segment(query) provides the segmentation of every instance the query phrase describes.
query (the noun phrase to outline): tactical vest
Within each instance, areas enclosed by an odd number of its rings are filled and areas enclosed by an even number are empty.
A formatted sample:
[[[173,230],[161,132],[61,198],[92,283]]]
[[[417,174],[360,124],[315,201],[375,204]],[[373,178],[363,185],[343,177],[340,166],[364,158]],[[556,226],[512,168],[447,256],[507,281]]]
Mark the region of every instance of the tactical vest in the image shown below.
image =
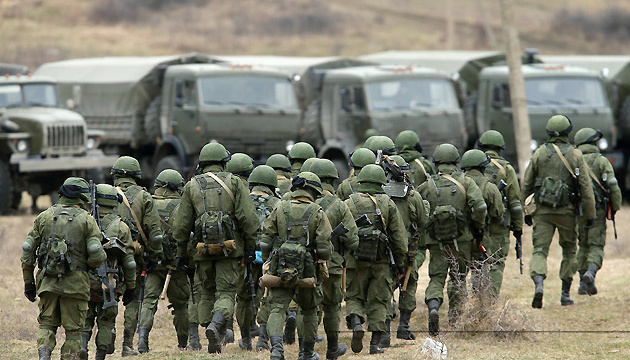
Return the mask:
[[[314,249],[315,245],[310,238],[308,226],[314,216],[321,207],[315,203],[306,204],[299,206],[289,201],[282,201],[278,206],[278,211],[284,218],[285,228],[278,226],[278,237],[274,241],[274,250],[272,251],[270,269],[272,274],[281,278],[283,283],[287,286],[295,286],[300,279],[314,277],[315,273],[314,259],[311,253]]]
[[[107,266],[112,269],[116,269],[116,272],[111,273],[110,282],[114,287],[118,286],[123,279],[122,260],[126,253],[126,248],[124,243],[119,239],[121,219],[117,214],[111,213],[103,216],[100,220],[103,234],[104,234],[103,247],[107,255]],[[93,299],[96,295],[96,300],[103,301],[101,292],[102,286],[101,280],[98,276],[96,268],[89,271],[90,285],[91,289],[96,291],[92,295]]]
[[[363,193],[356,193],[349,196],[358,218],[365,214],[370,220],[369,224],[366,223],[358,227],[359,246],[355,251],[354,258],[359,261],[367,261],[372,262],[381,260],[385,257],[388,238],[386,230],[383,225],[384,217],[389,219],[389,213],[383,214],[382,210],[388,211],[387,204],[385,204],[376,196]],[[386,195],[382,195],[387,199],[389,199]]]
[[[430,182],[429,188],[430,192],[428,197],[431,204],[432,209],[427,227],[429,236],[433,239],[440,242],[447,242],[454,241],[464,234],[467,224],[466,213],[467,205],[465,188],[460,188],[465,182],[464,175],[460,172],[455,172],[449,176],[457,182],[457,183],[448,179],[444,174],[439,173],[430,177],[428,181]]]
[[[538,177],[536,178],[534,186],[535,198],[537,204],[555,208],[563,207],[569,205],[572,200],[574,200],[576,188],[576,182],[571,175],[554,149],[553,144],[547,143],[543,147],[546,157],[538,157]],[[566,150],[563,154],[566,158],[568,154],[572,152],[574,148],[563,146]]]
[[[173,216],[175,212],[179,207],[181,199],[175,198],[171,199],[161,198],[156,200],[157,209],[160,217],[160,226],[163,236],[163,241],[162,243],[164,255],[167,261],[174,261],[177,250],[177,244],[173,236]]]
[[[53,211],[52,223],[48,234],[42,234],[42,242],[38,251],[38,265],[44,276],[58,277],[60,278],[72,271],[87,271],[87,252],[85,240],[77,238],[77,233],[81,232],[83,224],[76,222],[76,218],[83,214],[87,213],[83,210],[74,206],[64,207],[56,205],[52,207]]]
[[[271,199],[274,198],[272,195],[250,194],[255,206],[259,221],[260,226],[258,230],[256,244],[257,250],[260,250],[260,243],[262,232],[262,223],[266,220],[273,210],[274,207],[271,204]]]

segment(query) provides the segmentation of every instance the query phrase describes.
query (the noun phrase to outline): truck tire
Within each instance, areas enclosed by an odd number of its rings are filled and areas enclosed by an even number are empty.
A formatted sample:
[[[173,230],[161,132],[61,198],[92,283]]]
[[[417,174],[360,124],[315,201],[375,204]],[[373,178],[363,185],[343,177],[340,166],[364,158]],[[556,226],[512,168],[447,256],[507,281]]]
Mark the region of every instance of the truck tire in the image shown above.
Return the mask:
[[[161,129],[159,119],[159,115],[161,104],[161,97],[157,96],[150,104],[146,111],[144,118],[144,130],[147,137],[151,143],[155,143],[157,138],[161,137]]]
[[[18,207],[14,207],[14,201],[13,182],[9,166],[4,160],[0,160],[0,215],[5,215]]]
[[[154,175],[155,178],[162,171],[166,169],[173,169],[177,171],[186,179],[188,174],[183,174],[183,165],[180,159],[177,155],[169,155],[160,159],[156,165]]]

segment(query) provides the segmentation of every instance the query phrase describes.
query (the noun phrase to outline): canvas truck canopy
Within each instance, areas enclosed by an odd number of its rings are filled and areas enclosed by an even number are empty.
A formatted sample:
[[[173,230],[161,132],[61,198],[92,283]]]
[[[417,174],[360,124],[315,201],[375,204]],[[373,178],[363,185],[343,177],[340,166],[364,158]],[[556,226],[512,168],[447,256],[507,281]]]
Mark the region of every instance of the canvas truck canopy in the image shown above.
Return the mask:
[[[0,64],[0,76],[11,75],[15,75],[20,74],[25,75],[29,73],[29,70],[27,66],[15,64],[1,63]]]

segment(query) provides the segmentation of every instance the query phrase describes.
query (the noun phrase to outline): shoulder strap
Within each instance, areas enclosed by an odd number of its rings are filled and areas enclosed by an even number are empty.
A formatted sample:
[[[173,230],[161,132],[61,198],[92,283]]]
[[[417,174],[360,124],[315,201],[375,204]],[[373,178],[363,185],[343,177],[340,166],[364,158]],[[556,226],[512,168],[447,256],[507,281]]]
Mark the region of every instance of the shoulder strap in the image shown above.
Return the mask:
[[[124,204],[125,204],[130,211],[131,214],[137,226],[138,230],[145,245],[147,247],[149,243],[145,233],[139,220],[135,212],[132,208],[125,194],[120,187],[116,187],[116,189],[121,196],[122,196]]]
[[[325,211],[331,206],[336,199],[338,199],[335,195],[329,194],[328,194],[322,198],[321,199],[318,204]]]
[[[493,164],[497,167],[504,177],[508,176],[507,175],[507,173],[505,169],[496,159],[490,158],[491,163]]]
[[[465,196],[466,194],[466,190],[464,186],[461,183],[451,176],[447,174],[441,173],[440,175],[460,188],[464,194]]]
[[[377,216],[380,220],[383,227],[383,232],[386,228],[386,225],[382,216],[381,210],[376,199],[370,194],[368,193],[365,194],[371,199],[375,206],[376,210],[376,214]]]
[[[603,190],[605,193],[609,193],[609,190],[604,187],[599,180],[592,170],[590,166],[586,162],[586,170],[589,175],[593,181],[597,184],[599,188]]]
[[[226,183],[213,173],[212,172],[208,172],[204,174],[206,174],[212,178],[223,188],[224,188],[232,200],[234,203],[235,201],[235,197],[230,188],[225,184]]]
[[[551,143],[556,153],[557,153],[565,167],[569,172],[574,179],[577,179],[577,177],[573,170],[572,171],[571,167],[559,148],[556,144],[552,143]]]
[[[422,171],[425,176],[426,177],[428,178],[429,176],[424,166],[420,160],[416,158],[414,161],[419,165]]]

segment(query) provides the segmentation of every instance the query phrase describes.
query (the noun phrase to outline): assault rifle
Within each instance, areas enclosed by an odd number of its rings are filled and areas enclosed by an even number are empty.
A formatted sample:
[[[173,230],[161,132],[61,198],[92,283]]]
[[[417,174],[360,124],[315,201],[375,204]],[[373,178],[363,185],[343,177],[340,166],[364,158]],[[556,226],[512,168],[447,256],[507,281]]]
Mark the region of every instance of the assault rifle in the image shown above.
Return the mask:
[[[110,281],[110,275],[117,274],[118,270],[109,266],[109,259],[106,259],[97,269],[97,274],[100,279],[102,284],[103,303],[102,310],[113,306],[117,306],[116,295],[116,287]],[[92,205],[92,215],[95,219],[104,241],[108,239],[102,229],[100,218],[99,209],[96,198],[96,184],[90,179],[89,186],[90,194]]]
[[[143,302],[145,293],[145,289],[147,273],[147,266],[146,261],[144,267],[142,270],[140,276],[141,280],[140,281],[140,286],[138,299],[139,303],[138,307],[138,311],[137,324],[136,331],[137,333],[139,329]]]
[[[249,290],[249,294],[251,298],[251,305],[253,313],[253,319],[255,319],[257,315],[256,296],[256,290],[255,283],[253,279],[253,271],[252,262],[247,261],[243,260],[246,266],[246,285]],[[246,254],[248,253],[247,244],[244,240],[244,249]]]
[[[514,235],[515,239],[516,239],[515,244],[515,249],[516,257],[519,261],[520,274],[522,275],[523,273],[523,269],[522,250],[522,234],[521,234]]]
[[[507,184],[504,180],[500,180],[499,185],[498,183],[497,187],[500,192],[502,197],[502,201],[504,205],[505,211],[503,217],[503,224],[506,229],[509,225],[508,221],[509,215],[509,206],[508,199],[505,193],[504,194],[504,190],[507,185]]]
[[[344,257],[343,243],[339,240],[339,246],[338,251],[342,257],[342,269],[343,267],[342,274],[342,290],[345,295],[346,291],[346,277],[347,273],[345,255]],[[339,237],[347,233],[349,230],[341,221],[333,230],[331,236],[331,242],[334,246],[335,241],[339,239]]]

